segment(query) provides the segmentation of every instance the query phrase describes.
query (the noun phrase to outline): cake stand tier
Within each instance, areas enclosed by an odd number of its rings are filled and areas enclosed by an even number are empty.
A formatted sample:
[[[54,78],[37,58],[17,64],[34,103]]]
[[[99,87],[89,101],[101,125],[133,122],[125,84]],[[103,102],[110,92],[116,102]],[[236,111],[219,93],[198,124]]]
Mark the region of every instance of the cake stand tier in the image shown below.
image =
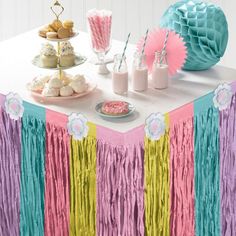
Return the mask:
[[[40,68],[54,70],[64,70],[68,69],[84,64],[87,59],[86,57],[78,54],[75,54],[75,62],[73,66],[65,67],[59,66],[59,65],[56,67],[50,68],[52,67],[44,67],[41,63],[40,59],[40,55],[35,56],[33,60],[32,59],[32,63],[35,67],[36,66]]]
[[[68,41],[78,36],[79,34],[79,32],[78,31],[74,31],[74,35],[68,38],[59,39],[47,38],[40,36],[39,37],[48,41],[53,42],[61,42]]]

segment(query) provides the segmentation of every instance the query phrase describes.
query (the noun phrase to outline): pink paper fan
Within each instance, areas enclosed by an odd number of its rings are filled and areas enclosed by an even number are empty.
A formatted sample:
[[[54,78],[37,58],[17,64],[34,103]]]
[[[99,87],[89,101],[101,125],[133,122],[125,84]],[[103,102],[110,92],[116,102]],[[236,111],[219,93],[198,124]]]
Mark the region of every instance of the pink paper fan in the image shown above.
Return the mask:
[[[173,31],[171,31],[170,30],[166,48],[167,56],[167,60],[169,67],[169,76],[172,76],[177,73],[177,70],[181,69],[185,62],[187,55],[187,50],[185,46],[185,44],[182,37],[178,34]],[[163,48],[166,35],[167,29],[156,29],[149,33],[146,44],[145,51],[147,62],[147,64],[149,72],[153,71],[152,70],[152,66],[154,61],[156,51],[161,51]],[[137,47],[138,51],[141,52],[143,47],[144,37],[138,42]]]

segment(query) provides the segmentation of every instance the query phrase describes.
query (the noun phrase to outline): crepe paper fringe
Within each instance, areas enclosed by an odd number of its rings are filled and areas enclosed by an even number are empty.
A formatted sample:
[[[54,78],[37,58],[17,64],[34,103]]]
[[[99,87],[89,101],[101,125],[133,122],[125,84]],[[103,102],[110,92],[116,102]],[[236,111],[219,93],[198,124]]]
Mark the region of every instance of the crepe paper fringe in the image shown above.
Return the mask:
[[[96,217],[97,223],[97,235],[113,235],[130,236],[134,235],[139,236],[144,236],[144,196],[143,175],[143,171],[144,149],[143,145],[115,146],[107,143],[103,141],[98,141],[97,148],[97,213]]]
[[[150,236],[170,236],[170,224],[169,226],[170,218],[170,183],[169,158],[170,154],[169,145],[169,131],[167,128],[165,135],[161,137],[161,139],[157,141],[152,141],[146,138],[145,143],[144,173],[145,187],[145,235]],[[166,121],[167,125],[170,122]]]
[[[21,146],[21,122],[10,119],[8,115],[0,108],[0,235],[5,235],[18,236],[19,234],[20,205],[20,168]]]
[[[70,206],[69,202],[70,198],[69,193],[69,151],[70,147],[69,142],[69,136],[66,129],[56,125],[47,122],[46,129],[46,159],[45,164],[46,168],[45,185],[45,235],[49,236],[54,235],[69,235],[69,216]]]
[[[28,115],[27,115],[25,111],[22,121],[22,138],[21,169],[21,182],[20,187],[21,191],[20,204],[20,235],[29,235],[40,236],[44,235],[44,179],[45,181],[44,175],[45,171],[44,167],[45,149],[45,121]],[[38,112],[34,110],[33,114]]]
[[[195,156],[194,169],[195,177],[194,175],[195,195],[195,234],[200,236],[211,235],[217,236],[220,235],[220,193],[219,176],[220,172],[219,159],[219,118],[218,111],[213,106],[199,112],[196,108],[206,106],[203,101],[198,100],[196,107],[195,105],[194,128],[194,146]],[[212,100],[212,94],[205,98]]]
[[[236,235],[236,95],[233,95],[230,108],[220,113],[220,152],[221,156],[220,161],[220,186],[221,194],[220,192],[221,202],[221,235],[226,236]]]
[[[189,118],[184,121],[180,121],[172,126],[171,124],[170,137],[170,160],[171,158],[170,167],[171,179],[170,183],[171,189],[171,196],[170,235],[175,236],[193,236],[195,231],[194,230],[195,221],[194,218],[194,161],[193,126],[193,118]]]
[[[81,141],[76,141],[71,137],[70,164],[70,235],[77,236],[91,236],[96,234],[96,138],[89,136]]]

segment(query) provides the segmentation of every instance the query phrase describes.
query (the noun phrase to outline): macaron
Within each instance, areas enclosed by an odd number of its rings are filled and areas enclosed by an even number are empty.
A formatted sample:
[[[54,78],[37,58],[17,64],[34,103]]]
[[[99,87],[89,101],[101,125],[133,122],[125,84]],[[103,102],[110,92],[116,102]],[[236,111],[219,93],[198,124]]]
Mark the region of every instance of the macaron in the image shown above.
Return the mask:
[[[71,29],[70,30],[73,28],[74,24],[75,23],[71,20],[65,20],[63,23],[63,27],[67,29]]]
[[[70,37],[70,33],[69,29],[67,29],[63,27],[59,28],[59,29],[57,33],[58,33],[58,38],[60,39],[69,38]]]
[[[47,38],[50,39],[57,39],[58,37],[58,36],[57,32],[47,32],[46,35]]]
[[[52,22],[53,23],[49,25],[57,32],[59,29],[60,28],[62,27],[62,22],[59,20],[55,20]]]

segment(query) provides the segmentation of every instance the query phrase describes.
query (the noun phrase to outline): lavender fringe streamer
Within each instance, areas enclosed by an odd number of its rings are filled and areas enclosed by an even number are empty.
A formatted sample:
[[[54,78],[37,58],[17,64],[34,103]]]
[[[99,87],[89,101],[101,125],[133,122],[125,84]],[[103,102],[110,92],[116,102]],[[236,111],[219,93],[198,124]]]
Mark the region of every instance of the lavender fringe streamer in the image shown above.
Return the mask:
[[[22,119],[22,146],[21,169],[21,183],[20,218],[20,235],[44,236],[44,173],[45,139],[45,122],[30,116],[24,115]]]
[[[195,184],[195,225],[196,223],[195,234],[198,236],[205,236],[212,235],[216,236],[220,235],[220,191],[219,176],[220,172],[219,159],[219,130],[218,132],[219,125],[218,110],[212,107],[211,107],[205,111],[200,112],[195,111],[194,124],[195,139],[194,141],[195,155],[194,166],[195,178],[194,176]]]
[[[220,185],[221,189],[221,234],[224,236],[231,236],[236,235],[236,95],[234,95],[231,104],[230,108],[220,113],[220,151],[221,155],[220,166],[221,181]]]
[[[194,158],[193,135],[193,118],[189,118],[188,120],[179,122],[174,125],[170,133],[171,157],[171,164],[170,168],[171,178],[171,203],[170,226],[171,236],[190,236],[194,235],[194,226],[195,222],[194,217]]]
[[[45,167],[46,171],[45,184],[45,235],[51,236],[52,235],[69,235],[69,200],[70,202],[69,195],[69,137],[66,129],[59,126],[54,125],[50,123],[47,123],[46,128],[46,160]]]
[[[96,217],[97,221],[97,235],[122,236],[137,236],[144,235],[144,166],[144,149],[143,145],[130,146],[126,147],[115,147],[102,141],[98,141],[97,148],[97,213]]]
[[[19,235],[20,197],[20,164],[21,142],[20,134],[21,132],[21,121],[14,121],[8,117],[8,116],[0,107],[0,236],[15,236]]]

